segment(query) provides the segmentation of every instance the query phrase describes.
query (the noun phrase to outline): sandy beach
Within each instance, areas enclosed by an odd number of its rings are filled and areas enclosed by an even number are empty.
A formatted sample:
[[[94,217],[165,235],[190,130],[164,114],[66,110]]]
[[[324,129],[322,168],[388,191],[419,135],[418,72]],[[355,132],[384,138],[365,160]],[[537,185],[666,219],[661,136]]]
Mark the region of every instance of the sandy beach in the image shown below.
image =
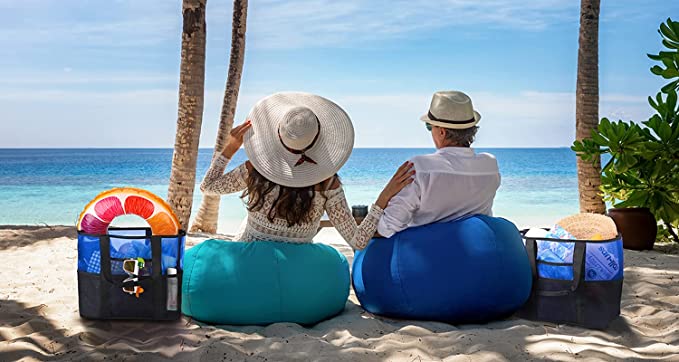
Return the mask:
[[[431,361],[576,360],[679,360],[679,256],[675,246],[666,246],[663,253],[625,251],[626,264],[621,316],[605,331],[588,330],[571,326],[532,322],[516,318],[498,321],[484,325],[450,325],[442,323],[392,320],[374,316],[362,310],[353,293],[341,315],[308,328],[293,324],[281,323],[268,326],[209,326],[185,318],[172,323],[90,321],[79,318],[76,275],[76,233],[73,227],[1,226],[0,231],[0,258],[3,264],[0,275],[5,284],[0,293],[0,361],[65,360],[113,360],[250,361],[308,360],[323,361]],[[316,240],[336,246],[351,260],[351,252],[334,230],[325,228]],[[203,241],[203,237],[189,237],[189,247]]]

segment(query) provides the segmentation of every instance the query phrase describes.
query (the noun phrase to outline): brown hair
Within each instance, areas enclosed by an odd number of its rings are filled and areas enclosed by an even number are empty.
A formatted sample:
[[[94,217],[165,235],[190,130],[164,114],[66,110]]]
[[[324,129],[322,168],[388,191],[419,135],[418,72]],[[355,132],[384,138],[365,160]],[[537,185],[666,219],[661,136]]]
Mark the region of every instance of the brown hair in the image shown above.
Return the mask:
[[[279,188],[277,197],[273,202],[270,209],[266,211],[267,219],[271,222],[276,218],[285,219],[290,226],[311,222],[310,218],[312,211],[312,206],[315,196],[315,192],[318,188],[324,191],[327,187],[323,187],[328,181],[332,181],[332,186],[339,185],[339,178],[335,176],[329,180],[325,181],[320,184],[301,188],[283,186],[268,180],[263,176],[254,168],[249,168],[249,175],[247,181],[247,187],[243,192],[241,196],[243,200],[247,199],[246,203],[248,211],[253,212],[260,211],[264,206],[266,196],[273,191],[277,187]]]

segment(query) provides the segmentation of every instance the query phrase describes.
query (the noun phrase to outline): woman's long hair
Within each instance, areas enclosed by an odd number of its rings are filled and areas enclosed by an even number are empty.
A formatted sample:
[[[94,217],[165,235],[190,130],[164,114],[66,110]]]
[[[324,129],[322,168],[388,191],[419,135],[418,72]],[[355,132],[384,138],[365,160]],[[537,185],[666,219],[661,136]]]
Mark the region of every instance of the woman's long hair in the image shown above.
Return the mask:
[[[269,221],[273,222],[275,218],[285,219],[290,227],[303,223],[307,223],[311,221],[312,207],[315,196],[315,192],[317,185],[297,188],[293,187],[286,187],[270,181],[260,174],[256,169],[252,168],[249,173],[247,181],[247,187],[241,196],[243,200],[247,199],[246,203],[248,211],[253,212],[260,211],[264,206],[266,196],[273,191],[278,185],[279,189],[278,195],[272,204],[270,209],[265,211]]]

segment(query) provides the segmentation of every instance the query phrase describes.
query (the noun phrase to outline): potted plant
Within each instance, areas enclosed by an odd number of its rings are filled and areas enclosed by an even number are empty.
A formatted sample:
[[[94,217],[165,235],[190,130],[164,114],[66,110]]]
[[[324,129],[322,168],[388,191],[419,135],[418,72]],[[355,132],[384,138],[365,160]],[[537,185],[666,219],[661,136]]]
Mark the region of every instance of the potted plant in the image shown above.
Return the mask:
[[[649,103],[656,113],[649,119],[640,123],[622,121],[612,122],[606,118],[602,119],[597,129],[593,130],[591,138],[575,142],[571,148],[581,158],[586,161],[602,160],[606,164],[602,169],[602,183],[601,188],[605,199],[615,207],[608,212],[622,233],[624,248],[640,250],[653,249],[659,221],[664,233],[668,234],[678,243],[679,239],[674,229],[679,225],[679,110],[677,100],[677,91],[679,87],[679,23],[668,19],[666,23],[662,24],[659,31],[663,38],[663,45],[670,50],[661,52],[657,55],[648,55],[652,59],[662,62],[663,66],[657,65],[650,69],[653,73],[671,81],[653,98],[649,97]]]

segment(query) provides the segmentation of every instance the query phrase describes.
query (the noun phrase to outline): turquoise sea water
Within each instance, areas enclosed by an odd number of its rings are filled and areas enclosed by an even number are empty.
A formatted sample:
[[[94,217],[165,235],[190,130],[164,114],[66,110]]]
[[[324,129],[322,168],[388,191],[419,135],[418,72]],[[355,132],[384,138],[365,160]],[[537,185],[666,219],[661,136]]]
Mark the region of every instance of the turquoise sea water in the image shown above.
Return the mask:
[[[55,224],[74,225],[79,214],[86,203],[99,193],[113,187],[132,186],[148,189],[162,197],[166,197],[172,157],[172,149],[0,149],[0,224]],[[521,226],[548,226],[559,218],[578,212],[577,177],[574,154],[568,148],[548,149],[478,149],[477,152],[490,152],[497,157],[503,180],[495,201],[494,214],[508,218]],[[414,155],[433,152],[433,149],[356,149],[340,173],[349,203],[369,205],[374,201],[381,189],[399,165]],[[219,232],[230,233],[237,229],[246,213],[237,194],[222,197]],[[200,149],[197,170],[197,184],[201,180],[209,165],[212,149]],[[229,170],[244,161],[245,155],[241,150],[229,166]],[[194,210],[199,207],[201,195],[196,186]]]

